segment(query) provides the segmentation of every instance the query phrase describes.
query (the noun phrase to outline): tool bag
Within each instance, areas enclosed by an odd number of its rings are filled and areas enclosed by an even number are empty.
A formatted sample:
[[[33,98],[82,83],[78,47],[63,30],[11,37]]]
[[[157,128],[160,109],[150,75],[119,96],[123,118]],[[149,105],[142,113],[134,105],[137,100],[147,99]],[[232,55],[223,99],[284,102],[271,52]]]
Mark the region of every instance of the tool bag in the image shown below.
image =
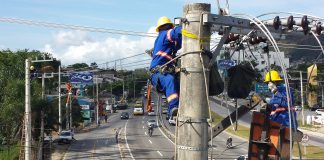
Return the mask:
[[[241,64],[234,66],[228,69],[228,73],[229,79],[228,86],[227,91],[228,89],[228,96],[231,98],[244,98],[248,97],[249,94],[252,89],[252,83],[254,79],[255,81],[256,75],[255,70],[253,69],[249,63],[241,63]]]
[[[211,66],[210,71],[210,77],[209,92],[209,96],[214,96],[218,95],[223,92],[224,88],[224,83],[218,71],[217,63],[216,62]]]

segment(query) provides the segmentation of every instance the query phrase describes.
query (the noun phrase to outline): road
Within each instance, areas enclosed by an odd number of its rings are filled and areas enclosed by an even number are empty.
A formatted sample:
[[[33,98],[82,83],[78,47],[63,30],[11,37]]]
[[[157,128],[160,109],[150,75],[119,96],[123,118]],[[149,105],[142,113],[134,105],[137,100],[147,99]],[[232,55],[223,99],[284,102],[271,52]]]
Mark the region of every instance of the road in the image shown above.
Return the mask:
[[[102,159],[165,159],[171,159],[174,155],[174,143],[164,135],[159,128],[155,128],[152,138],[147,135],[147,120],[158,118],[155,116],[132,116],[132,107],[123,111],[130,112],[130,119],[126,120],[121,120],[120,115],[122,111],[119,111],[108,118],[108,123],[104,123],[99,127],[92,129],[87,132],[75,134],[76,141],[72,142],[72,143],[64,157],[64,160],[78,159],[79,160],[93,159],[97,160]],[[230,149],[226,149],[226,141],[229,135],[225,133],[223,133],[213,139],[213,151],[208,153],[213,153],[212,155],[213,159],[234,159],[241,155],[246,155],[248,146],[247,141],[233,137],[233,143],[234,147]],[[115,138],[115,130],[117,127],[119,134],[119,142],[117,145]],[[174,133],[175,127],[168,124],[166,124],[169,130]]]
[[[121,154],[118,146],[115,140],[115,133],[114,128],[120,128],[124,127],[124,126],[127,121],[120,120],[119,114],[115,114],[108,118],[108,123],[104,124],[97,128],[95,128],[87,132],[75,134],[76,141],[72,142],[70,147],[64,157],[65,160],[69,160],[76,159],[80,160],[99,159],[119,159]]]

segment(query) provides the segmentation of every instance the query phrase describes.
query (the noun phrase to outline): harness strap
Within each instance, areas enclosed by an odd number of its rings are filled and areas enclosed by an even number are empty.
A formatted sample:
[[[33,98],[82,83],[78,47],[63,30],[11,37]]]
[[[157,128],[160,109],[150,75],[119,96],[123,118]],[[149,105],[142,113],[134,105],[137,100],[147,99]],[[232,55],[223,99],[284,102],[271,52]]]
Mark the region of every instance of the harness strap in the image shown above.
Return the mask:
[[[279,112],[282,112],[288,110],[288,108],[283,107],[279,107],[277,108],[273,111],[271,111],[270,115],[273,115]],[[295,111],[295,108],[291,108],[291,111]]]

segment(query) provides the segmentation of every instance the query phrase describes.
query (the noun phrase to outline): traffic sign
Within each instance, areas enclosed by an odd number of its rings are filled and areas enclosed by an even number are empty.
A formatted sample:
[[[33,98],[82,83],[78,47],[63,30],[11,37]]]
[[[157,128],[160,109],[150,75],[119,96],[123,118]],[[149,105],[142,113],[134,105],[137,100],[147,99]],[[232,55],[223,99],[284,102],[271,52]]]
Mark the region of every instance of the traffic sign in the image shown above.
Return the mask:
[[[223,70],[228,69],[231,67],[232,67],[236,65],[236,61],[223,59],[224,60],[218,60],[218,68]]]
[[[269,92],[268,85],[264,83],[256,83],[255,88],[255,92],[258,93],[268,93]]]

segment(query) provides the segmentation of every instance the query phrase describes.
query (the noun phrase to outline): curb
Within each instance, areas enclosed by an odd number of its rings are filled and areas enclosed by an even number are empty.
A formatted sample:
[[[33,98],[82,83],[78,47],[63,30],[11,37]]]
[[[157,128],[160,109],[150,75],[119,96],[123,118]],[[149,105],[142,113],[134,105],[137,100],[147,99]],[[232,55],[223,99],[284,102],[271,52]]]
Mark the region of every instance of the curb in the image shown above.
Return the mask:
[[[319,132],[316,132],[304,129],[298,128],[298,130],[302,131],[302,132],[313,136],[318,137],[324,138],[324,134]]]

